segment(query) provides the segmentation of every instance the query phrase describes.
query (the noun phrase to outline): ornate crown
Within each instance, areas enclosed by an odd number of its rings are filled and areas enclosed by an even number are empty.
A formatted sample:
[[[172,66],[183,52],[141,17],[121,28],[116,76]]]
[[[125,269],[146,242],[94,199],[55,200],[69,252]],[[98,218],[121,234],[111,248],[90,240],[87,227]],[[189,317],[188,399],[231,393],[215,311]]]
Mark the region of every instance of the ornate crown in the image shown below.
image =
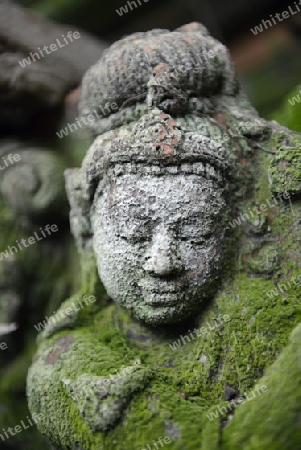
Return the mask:
[[[216,124],[212,125],[210,119],[187,117],[174,120],[170,115],[166,114],[157,108],[142,117],[135,125],[121,128],[117,131],[107,133],[95,139],[84,161],[82,170],[83,182],[87,187],[89,192],[89,197],[93,196],[96,187],[100,181],[106,182],[116,177],[127,174],[144,174],[159,175],[184,173],[202,175],[223,184],[235,173],[236,158],[231,140],[228,134]],[[213,136],[212,126],[214,130]]]

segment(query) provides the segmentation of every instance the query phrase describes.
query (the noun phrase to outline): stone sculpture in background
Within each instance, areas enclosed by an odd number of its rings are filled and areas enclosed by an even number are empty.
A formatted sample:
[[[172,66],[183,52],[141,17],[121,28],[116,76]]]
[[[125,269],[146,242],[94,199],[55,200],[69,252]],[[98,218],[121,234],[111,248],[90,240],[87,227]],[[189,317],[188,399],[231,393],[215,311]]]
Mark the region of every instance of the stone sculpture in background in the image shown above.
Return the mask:
[[[73,89],[77,88],[85,71],[101,56],[106,45],[84,32],[80,31],[80,38],[75,40],[69,45],[64,44],[63,38],[70,30],[69,26],[56,24],[31,11],[30,12],[8,0],[2,0],[0,7],[0,36],[1,40],[0,51],[1,68],[0,73],[0,86],[3,93],[1,100],[0,129],[7,128],[11,130],[19,129],[28,131],[34,129],[33,135],[38,135],[37,122],[41,121],[41,117],[49,121],[49,114],[53,113],[52,122],[63,102],[66,95]],[[46,46],[56,45],[57,49],[44,54],[43,48]],[[62,45],[56,42],[61,37]],[[28,60],[30,64],[24,63],[24,59]]]
[[[81,259],[83,277],[81,291],[63,304],[60,310],[62,319],[48,326],[39,337],[39,350],[28,375],[27,388],[30,411],[46,417],[37,424],[39,429],[59,450],[75,449],[96,450],[105,449],[148,448],[162,435],[170,440],[169,449],[288,449],[297,450],[300,439],[298,420],[301,406],[300,371],[300,285],[292,283],[275,295],[275,285],[300,274],[299,224],[301,212],[300,136],[274,123],[265,122],[250,105],[239,84],[227,49],[209,35],[203,25],[192,23],[172,32],[160,30],[132,35],[114,44],[84,77],[81,110],[86,117],[107,102],[117,102],[119,110],[90,123],[95,139],[79,169],[66,171],[67,192],[71,208],[70,221]],[[223,402],[225,383],[247,394],[251,389],[254,396],[239,404]],[[71,317],[64,314],[84,296],[95,295],[98,301],[83,308],[75,308]],[[285,193],[284,200],[271,207],[266,206],[273,196]],[[104,295],[100,279],[109,295]]]
[[[73,244],[70,238],[68,219],[68,206],[64,185],[64,169],[83,159],[84,149],[76,153],[72,138],[66,138],[61,144],[55,133],[66,121],[71,120],[75,94],[66,99],[71,90],[78,87],[85,70],[102,55],[105,45],[81,31],[79,39],[43,57],[39,51],[43,46],[55,43],[56,39],[69,32],[69,27],[56,24],[10,1],[2,0],[0,6],[0,88],[1,92],[0,109],[0,327],[0,345],[0,430],[6,430],[25,420],[29,413],[25,393],[26,374],[34,351],[37,332],[34,326],[52,314],[66,297],[74,290],[76,266],[72,261]],[[16,450],[44,449],[46,445],[34,426],[10,436],[7,443],[0,438],[0,447]],[[47,224],[56,225],[56,235],[43,235],[42,231]],[[29,56],[35,54],[31,64],[23,66],[19,63]]]

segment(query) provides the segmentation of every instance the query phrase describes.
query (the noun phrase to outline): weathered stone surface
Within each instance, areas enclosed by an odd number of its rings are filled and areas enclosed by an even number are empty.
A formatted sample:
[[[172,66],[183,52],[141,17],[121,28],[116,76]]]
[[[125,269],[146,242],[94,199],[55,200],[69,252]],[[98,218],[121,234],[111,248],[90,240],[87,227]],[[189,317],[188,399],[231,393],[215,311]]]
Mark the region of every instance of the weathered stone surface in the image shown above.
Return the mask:
[[[83,82],[82,111],[83,116],[87,116],[95,110],[103,116],[97,121],[93,122],[90,126],[95,134],[99,134],[128,122],[134,121],[147,111],[149,106],[157,106],[163,111],[175,113],[189,113],[197,110],[204,111],[212,110],[220,97],[238,94],[239,87],[234,68],[227,48],[210,36],[205,28],[197,23],[189,26],[183,27],[171,33],[167,30],[156,30],[145,33],[138,33],[125,38],[112,45],[109,52],[87,72]],[[117,102],[119,109],[115,114],[107,109],[103,112],[104,105]],[[197,100],[203,98],[202,102]]]
[[[46,149],[30,146],[25,143],[14,141],[4,141],[0,143],[0,154],[2,158],[2,167],[0,183],[0,190],[4,200],[18,218],[20,222],[38,220],[42,217],[51,217],[55,214],[58,220],[66,215],[66,199],[63,188],[64,184],[63,177],[64,163],[57,153]],[[8,161],[9,155],[13,156],[18,156],[18,160],[12,163],[3,164],[3,160]]]
[[[233,67],[226,49],[210,37],[202,25],[190,24],[173,33],[162,30],[131,36],[115,44],[85,76],[83,84],[82,113],[89,114],[105,101],[114,101],[123,108],[91,123],[93,133],[98,134],[79,169],[66,171],[67,192],[71,207],[71,227],[82,259],[83,281],[79,297],[95,293],[99,302],[83,308],[73,320],[62,320],[58,328],[46,329],[40,339],[38,352],[28,374],[27,387],[30,411],[45,414],[45,419],[38,424],[39,430],[59,449],[82,448],[86,450],[121,450],[151,446],[161,435],[170,437],[169,449],[205,450],[246,448],[252,450],[299,449],[300,385],[292,389],[293,380],[300,379],[299,336],[301,280],[300,265],[300,234],[301,204],[298,196],[300,175],[298,154],[301,135],[259,118],[238,85]],[[266,390],[249,401],[227,408],[223,398],[225,381],[246,396],[259,385],[266,385]],[[202,49],[216,51],[213,67],[201,57]],[[138,360],[132,380],[119,374]],[[102,294],[95,276],[96,268],[110,298]],[[198,68],[195,72],[178,68],[184,61],[185,67]],[[70,299],[61,307],[64,312],[70,303]],[[115,378],[123,380],[113,388]],[[119,72],[111,70],[119,63]],[[105,379],[111,380],[104,389]]]

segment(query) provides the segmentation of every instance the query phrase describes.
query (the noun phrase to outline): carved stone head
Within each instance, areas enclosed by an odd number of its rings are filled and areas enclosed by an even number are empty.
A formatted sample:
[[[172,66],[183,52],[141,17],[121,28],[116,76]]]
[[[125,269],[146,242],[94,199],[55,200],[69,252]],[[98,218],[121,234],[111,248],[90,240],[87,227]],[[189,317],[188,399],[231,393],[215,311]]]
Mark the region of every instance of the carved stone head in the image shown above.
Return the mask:
[[[157,48],[165,40],[171,48],[173,42],[169,32],[157,30],[152,34],[134,36],[112,46],[112,62],[117,65],[119,52],[127,42],[130,51],[129,62],[130,92],[126,93],[126,81],[123,77],[104,75],[111,51],[86,75],[83,85],[82,107],[84,114],[94,105],[96,97],[121,103],[128,100],[136,82],[137,91],[148,90],[143,97],[127,107],[128,116],[121,127],[122,111],[110,115],[90,127],[99,133],[86,155],[81,169],[67,171],[67,190],[71,206],[71,226],[80,250],[95,252],[100,277],[110,297],[129,311],[132,316],[152,325],[170,324],[184,320],[202,311],[206,301],[210,300],[218,288],[225,254],[225,237],[237,171],[237,149],[229,135],[209,114],[193,113],[193,105],[223,104],[225,95],[231,95],[226,87],[233,84],[232,99],[239,93],[231,64],[221,44],[206,35],[202,26],[198,31],[195,24],[173,34],[180,48],[190,46],[202,54],[202,41],[206,50],[211,46],[216,52],[215,68],[203,66],[199,72],[195,69],[191,80],[185,71],[177,78],[176,58],[171,68],[166,65]],[[139,84],[139,63],[133,71],[132,48],[137,40],[141,65],[142,88]],[[225,61],[223,67],[232,68],[224,82],[220,78],[222,57]],[[153,59],[147,76],[145,63]],[[185,67],[195,61],[190,54]],[[175,78],[174,87],[166,86]],[[212,98],[204,99],[209,92]],[[188,84],[185,90],[185,76]]]

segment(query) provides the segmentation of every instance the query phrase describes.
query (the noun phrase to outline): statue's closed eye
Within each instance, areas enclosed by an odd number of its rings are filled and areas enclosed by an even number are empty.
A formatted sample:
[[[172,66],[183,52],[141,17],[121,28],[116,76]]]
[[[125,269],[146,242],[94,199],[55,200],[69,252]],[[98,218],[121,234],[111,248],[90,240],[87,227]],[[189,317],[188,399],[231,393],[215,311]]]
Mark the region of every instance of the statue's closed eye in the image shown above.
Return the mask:
[[[200,225],[200,221],[199,224],[191,224],[183,225],[179,231],[178,235],[179,239],[183,242],[189,242],[197,244],[203,244],[212,236],[213,232],[213,231],[208,229],[208,227],[205,228],[207,229],[203,229]]]
[[[151,232],[149,224],[142,222],[137,222],[133,224],[129,223],[127,223],[127,225],[122,228],[120,227],[117,231],[116,235],[132,244],[149,241],[151,237]]]

